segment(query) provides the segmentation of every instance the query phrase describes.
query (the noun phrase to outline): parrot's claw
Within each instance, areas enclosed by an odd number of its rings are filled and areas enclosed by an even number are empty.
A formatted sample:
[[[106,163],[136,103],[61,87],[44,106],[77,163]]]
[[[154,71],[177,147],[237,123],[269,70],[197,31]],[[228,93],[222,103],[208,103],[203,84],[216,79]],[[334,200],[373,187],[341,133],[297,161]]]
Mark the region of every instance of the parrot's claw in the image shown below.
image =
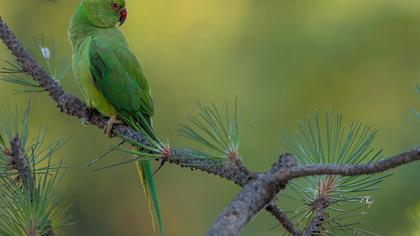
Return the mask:
[[[123,124],[123,122],[119,120],[118,120],[117,116],[112,116],[107,122],[107,123],[104,128],[103,130],[106,135],[111,138],[112,136],[112,129],[114,125]]]

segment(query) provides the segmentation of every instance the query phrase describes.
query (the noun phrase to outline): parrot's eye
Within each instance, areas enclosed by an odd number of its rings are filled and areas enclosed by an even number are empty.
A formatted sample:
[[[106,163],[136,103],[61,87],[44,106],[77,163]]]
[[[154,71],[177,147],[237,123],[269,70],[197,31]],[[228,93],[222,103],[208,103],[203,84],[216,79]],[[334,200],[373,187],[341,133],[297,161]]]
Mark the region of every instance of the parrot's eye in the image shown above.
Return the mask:
[[[112,8],[116,11],[120,10],[119,9],[119,4],[114,2],[113,4],[112,2]]]

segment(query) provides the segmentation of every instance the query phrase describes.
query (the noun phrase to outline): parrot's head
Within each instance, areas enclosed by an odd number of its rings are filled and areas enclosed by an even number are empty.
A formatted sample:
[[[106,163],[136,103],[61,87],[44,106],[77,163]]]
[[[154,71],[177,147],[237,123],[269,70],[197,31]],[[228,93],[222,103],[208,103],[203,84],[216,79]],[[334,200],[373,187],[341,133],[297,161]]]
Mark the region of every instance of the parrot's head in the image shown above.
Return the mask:
[[[127,17],[127,11],[125,5],[125,0],[83,0],[82,3],[84,5],[87,12],[88,19],[90,20],[92,24],[98,27],[104,28],[108,28],[116,26],[117,24],[122,25],[125,21]]]

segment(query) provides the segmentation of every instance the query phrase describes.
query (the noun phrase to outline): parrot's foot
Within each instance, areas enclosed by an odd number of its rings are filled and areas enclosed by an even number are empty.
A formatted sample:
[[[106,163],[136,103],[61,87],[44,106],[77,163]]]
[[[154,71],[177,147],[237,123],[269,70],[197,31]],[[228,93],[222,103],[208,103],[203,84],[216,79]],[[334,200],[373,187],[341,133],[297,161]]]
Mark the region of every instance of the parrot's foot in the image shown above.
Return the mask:
[[[112,129],[114,125],[123,124],[123,122],[119,120],[118,120],[117,116],[112,116],[107,122],[107,123],[104,128],[103,130],[106,135],[111,138],[112,136]]]

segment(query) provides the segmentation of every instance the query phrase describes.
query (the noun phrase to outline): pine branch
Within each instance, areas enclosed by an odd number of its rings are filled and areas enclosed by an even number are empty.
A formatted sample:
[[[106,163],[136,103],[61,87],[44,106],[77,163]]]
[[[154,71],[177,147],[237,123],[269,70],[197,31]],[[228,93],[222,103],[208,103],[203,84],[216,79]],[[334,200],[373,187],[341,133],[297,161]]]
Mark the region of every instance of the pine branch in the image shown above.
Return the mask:
[[[29,189],[30,187],[31,177],[31,173],[27,159],[24,155],[23,146],[22,148],[21,143],[18,136],[15,136],[10,142],[12,154],[12,164],[13,168],[17,170],[19,178],[22,182],[25,189]]]
[[[315,208],[315,213],[313,218],[304,233],[303,236],[307,236],[322,235],[322,231],[324,226],[324,222],[325,222],[328,216],[325,210],[328,206],[330,203],[324,199],[321,200],[323,201],[319,201]]]
[[[31,185],[33,181],[32,180],[31,170],[29,166],[28,160],[25,156],[23,148],[20,140],[18,136],[16,135],[10,142],[12,153],[12,160],[13,158],[12,166],[17,170],[19,178],[22,181],[25,191],[33,191]],[[55,236],[55,234],[52,228],[50,220],[47,220],[46,227],[47,231],[40,236]],[[33,199],[31,196],[31,203]],[[34,232],[34,236],[35,234],[37,232]]]
[[[396,155],[392,157],[376,162],[367,164],[351,165],[326,164],[308,165],[297,166],[290,169],[287,172],[281,173],[278,176],[281,181],[290,180],[296,178],[309,176],[322,175],[333,175],[348,176],[369,175],[383,172],[412,162],[420,160],[420,147],[410,151]]]
[[[179,150],[174,150],[172,155],[166,159],[168,162],[187,168],[200,170],[207,173],[216,175],[226,179],[232,181],[240,186],[245,186],[248,182],[256,177],[256,174],[248,170],[242,163],[239,159],[235,160],[234,163],[221,165],[217,161],[206,159],[201,160],[196,158],[192,158],[187,151]]]
[[[311,212],[313,215],[313,217],[302,236],[322,235],[329,231],[324,230],[327,223],[328,217],[326,210],[332,203],[331,194],[333,189],[334,181],[333,177],[329,176],[318,183],[318,191],[316,199],[311,203]]]

